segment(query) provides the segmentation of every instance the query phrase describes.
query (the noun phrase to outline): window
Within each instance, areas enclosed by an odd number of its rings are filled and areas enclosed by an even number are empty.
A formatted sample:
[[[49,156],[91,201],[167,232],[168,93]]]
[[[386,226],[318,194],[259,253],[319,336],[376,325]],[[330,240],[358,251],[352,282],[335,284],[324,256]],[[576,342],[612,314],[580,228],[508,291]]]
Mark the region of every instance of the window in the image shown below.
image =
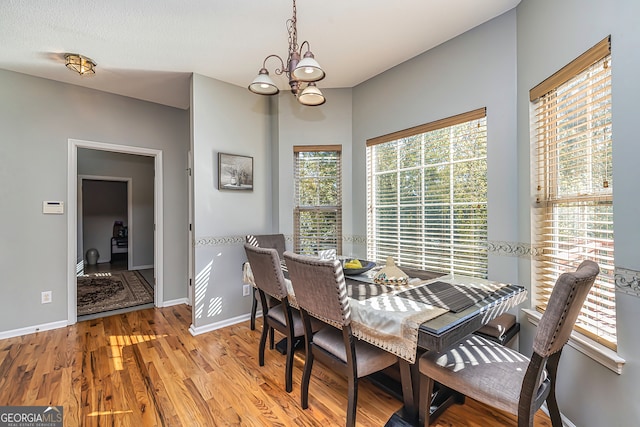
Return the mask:
[[[391,255],[398,265],[448,273],[454,273],[487,278],[487,158],[486,108],[477,110],[373,139],[367,141],[367,201],[368,207],[367,230],[367,250],[369,259],[382,262]]]
[[[301,254],[316,255],[320,250],[335,249],[338,254],[342,254],[342,237],[341,150],[341,146],[294,146],[294,169],[295,191],[294,224],[294,251]]]
[[[536,246],[541,250],[535,266],[534,278],[536,286],[536,308],[543,313],[547,305],[549,296],[557,278],[563,272],[575,269],[582,260],[591,259],[599,264],[601,272],[589,295],[576,324],[576,329],[608,347],[616,350],[613,213],[611,94],[611,67],[610,40],[607,38],[530,91],[533,110],[533,129],[535,134],[537,198],[533,211]]]

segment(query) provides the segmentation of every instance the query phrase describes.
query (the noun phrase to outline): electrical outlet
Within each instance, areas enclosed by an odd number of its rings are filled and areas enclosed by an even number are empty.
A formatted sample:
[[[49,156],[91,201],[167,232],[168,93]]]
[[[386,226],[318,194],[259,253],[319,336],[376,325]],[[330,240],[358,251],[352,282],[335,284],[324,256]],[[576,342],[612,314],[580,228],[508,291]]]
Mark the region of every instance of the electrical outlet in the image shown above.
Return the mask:
[[[243,287],[243,296],[249,296],[250,294],[250,285],[248,284],[244,284]]]
[[[52,291],[43,291],[41,294],[41,302],[42,304],[51,303],[52,301]]]

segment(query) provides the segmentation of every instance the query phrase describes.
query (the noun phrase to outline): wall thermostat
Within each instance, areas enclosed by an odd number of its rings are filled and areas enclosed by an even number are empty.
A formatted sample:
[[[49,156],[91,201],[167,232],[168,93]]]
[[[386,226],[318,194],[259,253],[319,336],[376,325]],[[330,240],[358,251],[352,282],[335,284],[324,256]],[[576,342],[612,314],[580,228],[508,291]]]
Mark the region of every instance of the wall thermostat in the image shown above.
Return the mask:
[[[64,202],[60,201],[43,201],[43,213],[46,214],[63,214],[64,212]]]

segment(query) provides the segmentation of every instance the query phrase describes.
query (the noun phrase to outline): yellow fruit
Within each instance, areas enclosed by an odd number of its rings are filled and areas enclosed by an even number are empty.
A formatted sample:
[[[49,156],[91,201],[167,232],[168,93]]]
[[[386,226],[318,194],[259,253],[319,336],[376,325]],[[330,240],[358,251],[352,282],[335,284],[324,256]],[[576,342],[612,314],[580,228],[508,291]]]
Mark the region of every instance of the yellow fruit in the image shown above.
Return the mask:
[[[346,263],[345,264],[345,268],[356,269],[362,268],[362,264],[361,263],[357,258]]]

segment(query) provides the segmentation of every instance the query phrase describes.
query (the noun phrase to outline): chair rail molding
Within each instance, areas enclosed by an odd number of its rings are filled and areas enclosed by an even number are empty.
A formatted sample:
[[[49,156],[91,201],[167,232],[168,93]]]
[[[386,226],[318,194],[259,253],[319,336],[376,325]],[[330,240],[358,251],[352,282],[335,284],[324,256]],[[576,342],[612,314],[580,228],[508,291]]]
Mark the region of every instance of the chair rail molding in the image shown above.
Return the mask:
[[[518,242],[494,241],[487,241],[487,251],[493,255],[510,256],[524,258],[534,258],[540,255],[541,251],[540,249],[535,247],[528,243]]]
[[[194,242],[194,247],[217,246],[223,246],[244,245],[245,241],[245,236],[244,235],[240,236],[212,236],[196,238]]]
[[[343,239],[344,242],[357,244],[362,245],[366,245],[367,241],[367,240],[366,236],[358,235],[343,235],[342,239]]]
[[[619,267],[615,267],[614,275],[615,281],[616,290],[623,293],[634,296],[640,297],[640,271]]]
[[[245,235],[235,236],[208,236],[196,238],[194,242],[194,247],[217,246],[244,245],[245,241]],[[354,235],[343,235],[341,239],[345,242],[366,245],[366,236]],[[292,243],[293,241],[293,235],[285,235],[285,241]]]

